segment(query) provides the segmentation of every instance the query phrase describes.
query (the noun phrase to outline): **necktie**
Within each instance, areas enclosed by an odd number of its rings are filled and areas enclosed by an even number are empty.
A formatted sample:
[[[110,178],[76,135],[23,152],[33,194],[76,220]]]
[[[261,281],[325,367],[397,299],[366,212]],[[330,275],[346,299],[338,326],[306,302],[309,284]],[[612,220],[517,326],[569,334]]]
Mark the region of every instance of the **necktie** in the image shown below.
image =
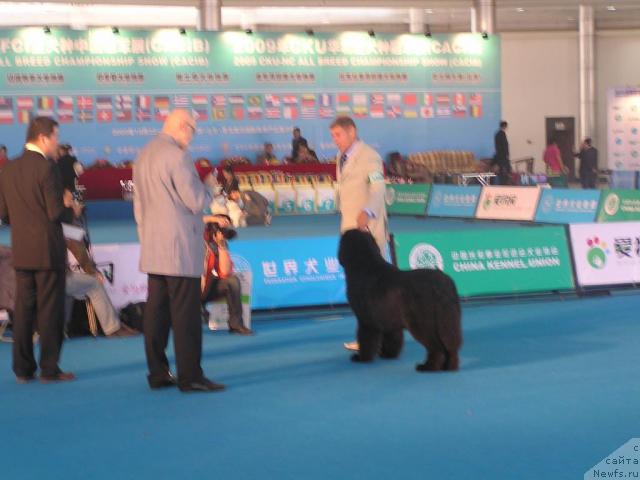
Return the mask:
[[[347,158],[347,157],[346,153],[343,153],[340,158],[340,169],[342,170],[343,167],[346,162]]]

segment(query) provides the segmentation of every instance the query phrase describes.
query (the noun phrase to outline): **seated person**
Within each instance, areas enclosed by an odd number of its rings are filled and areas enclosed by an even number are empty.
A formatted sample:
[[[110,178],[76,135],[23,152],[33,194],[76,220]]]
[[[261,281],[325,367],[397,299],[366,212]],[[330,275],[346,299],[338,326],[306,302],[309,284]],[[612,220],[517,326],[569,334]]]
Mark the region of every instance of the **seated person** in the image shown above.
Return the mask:
[[[201,298],[203,313],[207,312],[205,308],[206,303],[221,297],[225,297],[229,312],[229,333],[243,335],[252,335],[253,331],[243,324],[240,279],[233,273],[233,264],[228,249],[227,240],[235,238],[235,231],[228,229],[230,222],[229,218],[223,215],[204,216],[203,219],[207,224],[204,235],[206,249],[205,254],[205,271],[201,281]]]
[[[101,273],[97,271],[95,264],[90,258],[87,250],[83,242],[77,240],[65,239],[66,246],[79,263],[83,272],[67,270],[65,292],[68,297],[79,299],[89,298],[94,309],[98,320],[105,335],[109,337],[128,337],[139,333],[121,322],[117,313],[103,285],[104,279]]]
[[[256,163],[259,165],[277,165],[280,163],[278,159],[273,152],[273,145],[269,142],[264,143],[264,148],[263,152],[258,155]]]
[[[318,158],[314,150],[310,149],[306,143],[300,143],[298,147],[298,156],[294,159],[294,163],[300,164],[307,163],[319,163]]]

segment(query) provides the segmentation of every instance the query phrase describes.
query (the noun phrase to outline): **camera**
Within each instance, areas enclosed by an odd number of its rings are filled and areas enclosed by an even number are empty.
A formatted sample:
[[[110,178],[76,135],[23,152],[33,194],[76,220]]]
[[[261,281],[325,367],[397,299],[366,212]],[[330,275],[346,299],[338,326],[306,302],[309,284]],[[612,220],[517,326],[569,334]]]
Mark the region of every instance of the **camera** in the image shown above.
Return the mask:
[[[227,227],[223,227],[217,222],[213,221],[206,224],[205,231],[205,237],[207,241],[214,242],[215,240],[215,235],[220,231],[226,240],[230,240],[234,239],[237,235],[236,230]],[[226,218],[229,224],[231,224],[230,218],[226,215],[216,215],[220,217]]]

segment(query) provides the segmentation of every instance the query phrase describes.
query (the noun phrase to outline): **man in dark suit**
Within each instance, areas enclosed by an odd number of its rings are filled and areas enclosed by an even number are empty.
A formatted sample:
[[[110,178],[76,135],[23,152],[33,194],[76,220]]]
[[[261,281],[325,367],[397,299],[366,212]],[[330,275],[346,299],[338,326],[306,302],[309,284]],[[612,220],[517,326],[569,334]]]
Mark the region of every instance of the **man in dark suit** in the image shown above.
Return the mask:
[[[593,147],[591,138],[585,138],[579,152],[575,154],[580,160],[579,172],[582,188],[587,189],[592,189],[596,188],[598,173],[598,153],[597,148]]]
[[[507,139],[506,132],[509,124],[505,121],[501,121],[500,126],[500,130],[496,133],[494,138],[495,154],[492,165],[497,166],[498,181],[500,185],[507,185],[511,183],[510,175],[511,173],[511,168],[509,150],[509,144]]]
[[[34,356],[32,339],[34,331],[38,331],[40,338],[40,379],[42,383],[73,380],[75,376],[69,372],[63,372],[58,365],[63,338],[66,252],[60,219],[65,209],[60,178],[56,166],[51,159],[57,154],[58,138],[58,123],[47,117],[36,117],[29,125],[24,152],[4,168],[0,174],[0,218],[11,225],[13,264],[16,271],[16,301],[13,334],[13,370],[19,383],[26,383],[34,379],[37,366]]]

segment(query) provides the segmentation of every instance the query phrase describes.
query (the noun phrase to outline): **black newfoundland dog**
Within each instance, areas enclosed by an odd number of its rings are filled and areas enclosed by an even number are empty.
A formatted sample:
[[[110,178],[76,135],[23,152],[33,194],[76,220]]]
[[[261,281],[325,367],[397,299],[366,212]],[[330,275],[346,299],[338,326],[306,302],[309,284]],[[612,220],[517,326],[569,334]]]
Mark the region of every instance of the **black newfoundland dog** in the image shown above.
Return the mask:
[[[360,348],[359,353],[352,355],[352,362],[371,362],[377,354],[384,358],[398,358],[403,345],[403,328],[408,329],[412,336],[427,349],[427,356],[424,363],[416,365],[416,371],[458,370],[459,366],[458,352],[462,344],[461,319],[461,308],[455,284],[449,276],[439,270],[423,269],[403,271],[384,260],[371,234],[358,230],[349,230],[342,235],[339,248],[339,261],[345,270],[348,301],[357,319],[358,325],[357,337]]]

